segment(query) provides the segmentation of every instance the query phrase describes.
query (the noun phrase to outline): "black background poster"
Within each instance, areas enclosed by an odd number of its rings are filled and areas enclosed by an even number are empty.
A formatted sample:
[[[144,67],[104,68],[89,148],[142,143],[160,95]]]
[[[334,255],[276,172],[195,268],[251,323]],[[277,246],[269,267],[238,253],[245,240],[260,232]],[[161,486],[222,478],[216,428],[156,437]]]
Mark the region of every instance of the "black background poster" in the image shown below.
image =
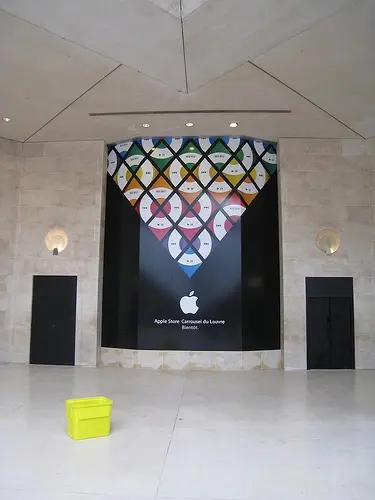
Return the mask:
[[[135,349],[216,351],[280,349],[280,304],[278,198],[275,145],[239,138],[174,138],[169,139],[140,139],[109,146],[104,260],[102,346]]]
[[[241,256],[240,249],[241,233],[240,222],[214,250],[210,256],[194,275],[190,278],[179,268],[145,225],[141,225],[140,232],[139,309],[138,326],[138,349],[203,350],[242,350],[241,313]],[[180,302],[183,297],[182,307],[187,311],[196,311],[195,303],[199,308],[195,314],[182,312]],[[194,297],[189,297],[190,292],[194,292]]]

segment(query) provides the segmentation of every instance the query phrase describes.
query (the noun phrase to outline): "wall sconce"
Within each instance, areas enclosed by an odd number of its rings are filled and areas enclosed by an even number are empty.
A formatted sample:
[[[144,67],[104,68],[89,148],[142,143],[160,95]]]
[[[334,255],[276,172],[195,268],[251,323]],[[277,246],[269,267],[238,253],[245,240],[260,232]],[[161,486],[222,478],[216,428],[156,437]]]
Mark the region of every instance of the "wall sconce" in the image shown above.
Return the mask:
[[[68,237],[66,233],[63,229],[59,228],[55,228],[50,230],[47,234],[45,238],[45,244],[48,250],[51,251],[54,256],[56,256],[63,251],[66,247],[68,243]]]
[[[318,231],[316,238],[316,244],[319,250],[323,251],[327,255],[331,255],[339,249],[340,245],[340,232],[334,229],[330,228],[325,228]]]

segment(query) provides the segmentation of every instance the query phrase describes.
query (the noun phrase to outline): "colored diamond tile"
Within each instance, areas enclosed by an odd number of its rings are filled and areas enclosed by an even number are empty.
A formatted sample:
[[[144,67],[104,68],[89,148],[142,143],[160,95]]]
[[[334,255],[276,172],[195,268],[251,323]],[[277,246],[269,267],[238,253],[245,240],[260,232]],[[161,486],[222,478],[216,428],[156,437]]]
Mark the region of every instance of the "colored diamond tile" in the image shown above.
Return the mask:
[[[166,137],[168,138],[164,138],[164,140],[168,145],[174,152],[178,152],[184,144],[186,142],[186,138],[182,137]]]
[[[257,154],[261,159],[267,163],[275,165],[277,165],[277,161],[276,148],[274,143],[271,143],[263,141],[255,140],[252,144]]]
[[[132,143],[134,144],[132,145],[127,153],[125,158],[126,164],[130,170],[134,171],[140,164],[143,160],[145,156],[145,155],[141,149],[140,149],[136,143]]]
[[[143,138],[140,138],[136,140],[136,143],[143,148],[143,150],[147,153],[148,153],[152,150],[151,149],[155,147],[159,141],[159,138],[147,137]]]
[[[259,190],[262,189],[270,177],[268,173],[261,162],[258,162],[250,172],[250,176],[253,181],[254,181],[256,185]]]
[[[250,178],[246,177],[242,183],[238,186],[238,192],[241,196],[247,205],[251,205],[250,204],[257,195],[258,191],[256,187]]]
[[[222,137],[222,140],[231,152],[233,153],[238,150],[238,149],[242,141],[244,140],[240,137],[234,137],[224,136],[226,137]]]
[[[128,167],[123,163],[122,163],[113,178],[121,190],[122,191],[124,190],[132,177],[132,174]]]
[[[189,174],[189,170],[177,159],[174,159],[170,165],[167,168],[164,173],[164,174],[169,180],[171,184],[175,187],[179,185]]]
[[[145,193],[138,202],[135,207],[141,218],[144,222],[148,222],[151,218],[153,215],[153,213],[151,209],[153,203],[154,203],[152,198],[150,197],[148,193]]]
[[[186,266],[180,263],[178,263],[179,266],[189,278],[193,276],[194,273],[198,270],[201,265],[201,263],[193,266]]]
[[[223,210],[232,222],[237,222],[240,218],[246,209],[246,206],[242,199],[235,193],[233,195],[226,199],[222,206]]]
[[[209,150],[216,140],[218,138],[214,137],[198,137],[194,140],[197,141],[201,149],[205,152]]]
[[[160,205],[165,202],[165,199],[169,197],[172,193],[172,188],[168,182],[167,180],[162,177],[158,177],[152,185],[148,190],[151,195],[155,198],[159,205]]]
[[[270,175],[274,174],[277,169],[277,155],[275,146],[271,143],[265,150],[261,158],[262,163],[264,163]]]
[[[165,228],[161,229],[152,227],[149,226],[149,228],[159,240],[161,240],[167,235],[171,228]]]
[[[202,189],[193,176],[189,175],[181,186],[180,185],[179,192],[181,196],[183,196],[188,203],[192,203],[200,194],[202,191]]]
[[[228,161],[231,158],[232,154],[228,148],[222,141],[218,141],[212,146],[208,152],[208,156],[213,163],[214,163],[217,168],[221,169]]]
[[[211,217],[212,213],[216,211],[218,207],[218,205],[213,197],[204,192],[202,192],[199,198],[196,199],[193,203],[191,210],[196,214],[205,222]]]
[[[133,143],[132,141],[125,141],[115,145],[115,148],[120,155],[121,157],[125,158],[127,155],[128,150],[130,149]]]
[[[173,223],[166,212],[162,209],[160,205],[160,201],[157,199],[152,201],[149,209],[152,215],[148,222],[148,226],[152,229],[153,228],[157,230],[162,230],[167,229],[171,227]]]
[[[177,193],[173,193],[172,197],[162,203],[161,206],[166,214],[175,222],[179,220],[188,209],[188,205]]]
[[[107,171],[112,177],[120,162],[120,159],[116,153],[115,149],[111,149],[108,155],[107,164]]]
[[[134,205],[144,191],[143,188],[136,179],[133,178],[127,185],[124,191],[124,193],[126,197],[132,205]]]
[[[191,241],[194,240],[194,239],[201,229],[201,226],[196,228],[191,228],[183,227],[180,225],[178,225],[178,227],[180,231],[184,236],[187,240]]]
[[[190,277],[195,273],[202,263],[202,261],[198,255],[196,254],[195,250],[190,247],[177,261],[182,270]]]
[[[249,171],[254,165],[255,160],[256,156],[254,153],[253,149],[251,146],[249,141],[246,141],[241,148],[236,154],[236,159],[242,164],[246,171]]]
[[[152,182],[155,178],[157,174],[157,171],[149,160],[145,160],[138,169],[134,175],[145,187],[148,187]]]
[[[181,235],[178,231],[174,229],[167,238],[163,240],[163,245],[169,252],[172,258],[176,259],[180,256],[183,251],[187,249],[188,243]]]
[[[218,240],[221,241],[228,232],[233,226],[226,214],[220,211],[208,222],[208,227]]]
[[[202,154],[193,141],[188,141],[186,145],[184,146],[183,150],[179,152],[179,157],[186,167],[186,168],[190,170],[194,168],[196,164],[201,160]]]
[[[236,205],[236,204],[240,205],[245,208],[245,205],[243,201],[239,195],[235,192],[233,192],[233,194],[228,197],[222,204],[222,205],[220,206],[225,207],[229,205]]]
[[[192,247],[199,253],[200,257],[204,259],[208,258],[208,257],[215,245],[214,240],[210,232],[205,228],[192,242]]]
[[[229,183],[234,187],[238,185],[245,176],[246,172],[239,162],[234,158],[233,158],[228,165],[225,166],[222,171],[222,174]]]
[[[211,196],[213,196],[215,199],[219,204],[223,202],[224,200],[232,190],[231,186],[229,185],[221,175],[220,175],[209,185],[208,190]]]
[[[208,160],[204,158],[199,164],[194,172],[194,176],[199,180],[201,184],[205,187],[209,184],[215,175],[217,175],[218,171]]]
[[[168,148],[167,144],[162,141],[160,141],[157,146],[152,149],[151,156],[152,161],[156,168],[163,170],[171,161],[174,155],[172,151]]]

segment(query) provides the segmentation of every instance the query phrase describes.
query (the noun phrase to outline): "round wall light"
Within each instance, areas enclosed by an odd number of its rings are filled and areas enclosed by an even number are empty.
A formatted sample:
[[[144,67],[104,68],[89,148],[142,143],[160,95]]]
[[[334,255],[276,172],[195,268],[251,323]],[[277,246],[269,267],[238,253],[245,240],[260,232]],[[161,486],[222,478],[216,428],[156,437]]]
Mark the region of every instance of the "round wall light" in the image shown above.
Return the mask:
[[[331,255],[339,249],[340,245],[340,232],[332,228],[325,228],[318,231],[316,238],[316,244],[319,250],[323,251],[327,255]]]
[[[68,237],[66,233],[63,229],[59,228],[55,228],[50,230],[47,234],[45,238],[45,244],[48,250],[52,252],[54,256],[57,255],[63,251],[67,247],[68,241]]]
[[[238,126],[238,123],[236,122],[232,122],[228,125],[232,128],[234,128]]]
[[[7,123],[11,122],[11,118],[7,117],[3,117],[2,120],[6,123]]]
[[[186,125],[186,127],[192,127],[194,124],[192,122],[188,122],[184,125]]]
[[[144,128],[149,128],[150,126],[150,124],[148,123],[143,123],[142,126]]]

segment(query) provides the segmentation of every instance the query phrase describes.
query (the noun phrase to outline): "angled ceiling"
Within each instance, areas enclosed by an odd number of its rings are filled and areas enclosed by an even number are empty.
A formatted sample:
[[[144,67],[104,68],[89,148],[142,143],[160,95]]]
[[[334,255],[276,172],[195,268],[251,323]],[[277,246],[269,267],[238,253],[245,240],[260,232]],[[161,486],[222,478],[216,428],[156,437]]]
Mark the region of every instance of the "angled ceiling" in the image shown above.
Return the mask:
[[[102,139],[113,141],[140,135],[229,134],[228,123],[233,120],[239,123],[236,133],[271,139],[282,137],[375,137],[375,29],[375,0],[251,0],[111,0],[0,0],[0,114],[13,118],[10,123],[0,122],[0,136],[23,141]],[[189,110],[220,110],[269,109],[290,109],[292,113],[283,115],[260,114],[190,115]],[[89,112],[145,112],[142,116],[119,116],[91,117]],[[146,111],[175,111],[187,111],[181,115],[148,115]],[[185,129],[186,121],[194,122],[194,129]],[[145,121],[152,126],[147,129],[141,128]]]
[[[245,63],[223,76],[188,94],[182,93],[126,67],[121,66],[32,137],[32,141],[54,140],[56,136],[63,140],[73,140],[77,137],[84,139],[108,137],[113,141],[137,135],[150,135],[150,131],[157,131],[157,135],[183,135],[192,131],[198,135],[229,135],[228,123],[238,119],[239,126],[235,131],[239,134],[256,136],[274,140],[286,134],[295,137],[301,134],[311,137],[329,136],[334,137],[356,137],[352,132],[322,111],[249,63]],[[190,109],[242,109],[260,108],[293,109],[292,113],[285,115],[274,115],[242,114],[239,118],[236,114],[220,117],[211,114],[195,116],[188,113],[184,115],[145,116],[110,116],[90,117],[89,113],[121,110],[136,111]],[[194,128],[188,130],[184,124],[190,121],[194,122]],[[142,128],[143,121],[148,123],[152,126],[146,129]]]
[[[354,3],[336,15],[323,21],[300,35],[295,37],[254,59],[255,63],[271,73],[304,95],[365,137],[375,136],[375,0],[363,0]]]

